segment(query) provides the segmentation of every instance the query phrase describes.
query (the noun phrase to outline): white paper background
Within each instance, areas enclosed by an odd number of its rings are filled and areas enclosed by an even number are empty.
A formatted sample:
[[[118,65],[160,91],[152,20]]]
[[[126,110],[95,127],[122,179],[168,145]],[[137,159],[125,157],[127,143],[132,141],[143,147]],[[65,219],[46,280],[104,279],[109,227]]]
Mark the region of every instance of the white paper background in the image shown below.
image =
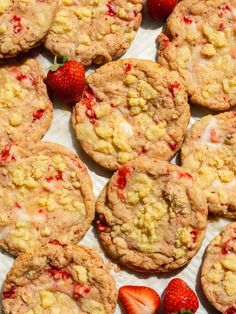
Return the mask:
[[[215,235],[219,233],[228,222],[223,219],[213,219],[209,222],[205,240],[200,251],[191,261],[187,266],[179,270],[165,274],[149,275],[136,274],[125,269],[122,270],[118,273],[114,273],[118,288],[123,285],[131,284],[134,285],[145,285],[153,288],[161,295],[165,287],[172,278],[179,277],[185,280],[196,292],[200,301],[200,306],[197,313],[202,314],[208,313],[212,314],[217,312],[206,300],[201,289],[200,282],[200,272],[202,259],[207,245]],[[75,138],[70,122],[71,108],[63,104],[54,99],[54,117],[51,129],[43,139],[62,144],[72,151],[76,152],[88,168],[93,181],[95,195],[97,196],[111,175],[111,172],[105,170],[101,167],[97,165],[83,152]],[[149,59],[154,61],[156,56],[156,38],[161,30],[161,24],[150,19],[145,9],[144,11],[143,23],[132,45],[124,57],[131,57],[143,59]],[[104,257],[95,233],[92,226],[89,231],[81,242],[81,243],[93,248],[109,262],[109,258]],[[13,262],[13,259],[3,252],[0,255],[0,286]],[[205,110],[194,107],[192,110],[191,124],[200,117],[209,113]],[[39,58],[46,71],[51,61],[49,55],[43,51]],[[118,314],[125,313],[119,303],[115,313]]]

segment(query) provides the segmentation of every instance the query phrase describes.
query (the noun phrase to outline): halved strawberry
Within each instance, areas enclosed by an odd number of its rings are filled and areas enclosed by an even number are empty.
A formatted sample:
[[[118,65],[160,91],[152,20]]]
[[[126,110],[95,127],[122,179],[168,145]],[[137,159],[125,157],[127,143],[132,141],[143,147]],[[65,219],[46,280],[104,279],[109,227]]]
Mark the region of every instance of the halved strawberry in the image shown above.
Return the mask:
[[[181,314],[191,314],[196,313],[197,310],[199,306],[199,302],[195,293],[187,284],[186,282],[179,278],[173,278],[169,283],[164,292],[163,305],[166,314],[180,313]]]
[[[170,13],[172,12],[178,1],[176,0],[147,0],[147,6],[150,14],[153,19],[157,20],[161,20],[167,18]]]
[[[160,298],[156,291],[148,287],[142,286],[124,286],[119,289],[119,297],[123,303],[128,314],[156,314],[160,306]]]

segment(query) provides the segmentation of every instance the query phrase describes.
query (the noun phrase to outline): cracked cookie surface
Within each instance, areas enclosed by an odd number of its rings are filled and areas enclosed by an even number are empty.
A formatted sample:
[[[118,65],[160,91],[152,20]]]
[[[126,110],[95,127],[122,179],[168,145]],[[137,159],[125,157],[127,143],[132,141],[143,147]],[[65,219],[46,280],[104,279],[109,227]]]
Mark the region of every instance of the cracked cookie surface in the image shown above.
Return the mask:
[[[158,56],[158,61],[163,65],[172,70],[177,70],[185,81],[190,98],[192,102],[217,111],[226,110],[236,105],[235,95],[236,91],[236,1],[232,0],[227,1],[223,0],[185,0],[178,3],[176,7],[168,19],[163,33],[157,38],[160,45]]]
[[[236,204],[235,200],[236,186],[236,164],[235,160],[236,152],[236,116],[235,112],[226,112],[214,116],[208,115],[202,118],[193,125],[186,137],[181,152],[181,156],[182,166],[194,176],[196,180],[203,190],[207,199],[209,211],[215,214],[231,218],[236,218]]]
[[[0,58],[12,57],[17,55],[22,52],[26,51],[40,44],[48,32],[56,12],[58,5],[58,0],[0,0]]]
[[[60,7],[50,31],[46,38],[45,47],[50,50],[53,54],[60,56],[65,56],[76,60],[85,65],[90,65],[91,63],[100,64],[108,62],[122,55],[130,46],[135,36],[141,22],[142,18],[141,12],[142,8],[142,0],[131,0],[127,1],[121,0],[83,0],[79,1],[75,0],[65,0],[60,2]]]
[[[184,266],[198,252],[204,238],[207,221],[207,204],[204,195],[189,173],[182,168],[159,160],[141,160],[131,162],[120,168],[113,176],[98,198],[96,206],[97,216],[97,227],[100,239],[106,251],[114,258],[129,268],[141,272],[166,272]]]
[[[34,58],[18,58],[9,60],[7,63],[0,63],[0,83],[1,87],[0,94],[0,148],[3,148],[9,141],[26,142],[36,141],[41,139],[48,129],[50,127],[53,115],[53,109],[52,104],[48,96],[46,87],[43,81],[44,77],[40,64]]]
[[[236,278],[236,222],[230,224],[223,230],[221,234],[215,237],[208,246],[205,258],[203,263],[201,275],[201,281],[204,293],[209,301],[216,309],[222,313],[227,314],[235,313],[236,309],[236,284],[235,286]]]
[[[32,144],[24,143],[12,143],[4,148],[0,153],[0,193],[1,197],[0,202],[0,246],[12,254],[16,255],[29,249],[48,242],[55,239],[64,243],[77,242],[83,237],[90,225],[94,217],[94,198],[92,190],[92,183],[86,168],[76,155],[60,145],[48,142],[39,142]]]
[[[135,159],[141,155],[151,158],[159,158],[165,160],[171,159],[180,148],[188,125],[190,114],[186,91],[182,84],[179,76],[175,73],[171,73],[160,65],[151,61],[134,59],[124,59],[106,64],[87,77],[87,86],[84,96],[74,109],[72,121],[77,137],[86,153],[98,163],[104,167],[114,170],[129,161]]]
[[[5,314],[34,314],[38,313],[53,314],[64,314],[68,312],[71,314],[111,314],[115,311],[117,295],[115,283],[114,279],[109,274],[108,268],[103,262],[101,258],[90,249],[80,245],[68,245],[62,244],[58,241],[54,241],[54,244],[48,244],[30,252],[21,254],[16,260],[12,268],[8,274],[3,286],[2,297],[3,308]]]

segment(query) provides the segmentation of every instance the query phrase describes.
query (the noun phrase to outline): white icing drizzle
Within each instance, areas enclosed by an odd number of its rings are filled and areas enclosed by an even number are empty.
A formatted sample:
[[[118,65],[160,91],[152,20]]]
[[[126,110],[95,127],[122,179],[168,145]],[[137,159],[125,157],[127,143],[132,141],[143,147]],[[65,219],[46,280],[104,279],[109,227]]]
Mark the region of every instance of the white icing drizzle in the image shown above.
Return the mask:
[[[199,140],[198,139],[199,144],[202,144],[210,146],[215,148],[222,145],[222,143],[212,143],[210,139],[211,135],[210,133],[213,128],[217,129],[217,119],[214,117],[212,117],[209,122],[204,131],[204,132]]]
[[[218,179],[214,180],[211,186],[212,187],[214,187],[222,189],[222,188],[225,189],[230,189],[236,187],[236,179],[233,179],[231,182],[227,183],[223,183],[219,180]]]
[[[10,232],[11,228],[7,226],[7,227],[2,228],[0,231],[0,240],[4,239],[5,237],[6,239],[7,234]]]
[[[39,222],[43,223],[45,220],[45,216],[41,214],[28,215],[24,210],[24,209],[20,208],[22,209],[16,209],[14,213],[15,221],[17,223],[24,223]],[[2,230],[0,227],[0,240],[5,238],[10,231],[14,229],[14,227],[9,225],[7,226],[2,228]]]
[[[125,121],[120,123],[120,127],[127,135],[132,136],[133,134],[133,127],[127,122]]]
[[[29,215],[22,209],[18,209],[15,211],[15,215],[17,218],[17,222],[33,222],[35,221],[40,222],[44,222],[45,218],[44,215],[39,214]]]
[[[200,80],[199,82],[198,74],[196,69],[196,65],[198,67],[203,67],[206,65],[207,61],[205,58],[201,57],[201,46],[195,46],[192,51],[192,55],[190,60],[187,66],[188,71],[191,73],[194,80],[197,85],[200,85]]]

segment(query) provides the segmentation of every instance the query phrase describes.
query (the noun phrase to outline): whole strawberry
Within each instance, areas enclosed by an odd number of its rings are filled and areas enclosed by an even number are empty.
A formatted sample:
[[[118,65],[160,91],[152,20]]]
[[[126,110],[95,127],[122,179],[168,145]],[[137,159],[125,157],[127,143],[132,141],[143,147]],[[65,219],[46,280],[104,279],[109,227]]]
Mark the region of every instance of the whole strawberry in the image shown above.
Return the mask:
[[[82,96],[85,85],[85,73],[84,66],[76,61],[70,61],[66,58],[62,58],[62,63],[56,63],[50,67],[47,76],[47,83],[50,88],[54,91],[56,95],[63,99],[67,102],[71,103],[72,102],[78,102]]]
[[[199,303],[195,293],[194,292],[184,281],[178,278],[174,278],[176,279],[171,280],[167,287],[166,288],[164,294],[163,304],[165,311],[165,313],[170,314],[191,314],[196,312],[199,306]]]
[[[149,12],[149,13],[153,19],[158,20],[162,20],[168,17],[168,16],[172,11],[176,5],[177,4],[177,0],[147,0],[147,5]]]

